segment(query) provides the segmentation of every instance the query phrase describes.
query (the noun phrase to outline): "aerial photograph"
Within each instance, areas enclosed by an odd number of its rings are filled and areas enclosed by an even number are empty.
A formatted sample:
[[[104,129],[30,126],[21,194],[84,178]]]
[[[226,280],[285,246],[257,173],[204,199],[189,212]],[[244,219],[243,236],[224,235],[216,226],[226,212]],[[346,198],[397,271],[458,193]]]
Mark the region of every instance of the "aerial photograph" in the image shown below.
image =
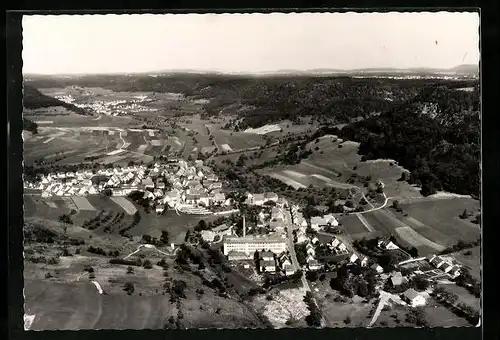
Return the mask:
[[[308,328],[477,327],[481,325],[481,140],[479,17],[477,12],[340,13],[63,15],[28,15],[23,17],[23,94],[24,222],[23,226],[24,330]]]

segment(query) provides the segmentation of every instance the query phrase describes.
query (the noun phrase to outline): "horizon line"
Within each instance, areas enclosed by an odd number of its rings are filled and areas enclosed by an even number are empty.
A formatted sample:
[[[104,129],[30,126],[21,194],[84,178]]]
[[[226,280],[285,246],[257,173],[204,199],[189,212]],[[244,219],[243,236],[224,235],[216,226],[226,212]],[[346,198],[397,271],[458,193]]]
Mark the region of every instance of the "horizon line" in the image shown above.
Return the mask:
[[[282,69],[258,71],[222,71],[214,69],[180,69],[141,71],[135,71],[131,72],[127,71],[101,72],[89,72],[67,73],[50,73],[22,72],[23,76],[76,76],[99,75],[131,75],[136,74],[140,75],[147,74],[176,73],[208,74],[227,75],[270,75],[278,73],[285,74],[301,73],[314,75],[321,71],[334,73],[358,72],[367,70],[380,71],[409,71],[413,70],[432,71],[449,71],[462,66],[474,66],[479,69],[481,63],[470,63],[468,64],[461,64],[446,68],[442,67],[417,66],[397,68],[399,67],[373,67],[350,69],[341,69],[322,67],[324,68],[298,69]]]

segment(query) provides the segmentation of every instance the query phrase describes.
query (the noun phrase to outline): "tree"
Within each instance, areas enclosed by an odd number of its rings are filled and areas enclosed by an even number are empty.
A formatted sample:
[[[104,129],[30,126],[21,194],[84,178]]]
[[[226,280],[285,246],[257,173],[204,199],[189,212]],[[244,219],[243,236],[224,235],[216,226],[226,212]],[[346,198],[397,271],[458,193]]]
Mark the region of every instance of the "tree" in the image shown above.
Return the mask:
[[[167,230],[163,230],[161,231],[160,242],[162,242],[164,244],[168,244],[169,242],[169,232]]]
[[[312,282],[315,282],[318,278],[318,273],[315,271],[308,271],[306,274],[306,279]]]
[[[464,209],[464,211],[459,216],[460,219],[466,219],[468,218],[468,214],[467,209]]]
[[[150,269],[152,268],[152,264],[150,260],[146,259],[143,263],[143,267],[146,269]]]
[[[430,285],[429,282],[424,276],[420,275],[416,275],[411,281],[412,286],[417,290],[422,291],[426,290],[429,286]]]
[[[127,274],[133,274],[134,272],[134,268],[132,266],[128,266],[127,269]]]
[[[134,293],[135,289],[134,284],[131,282],[126,282],[124,285],[124,291],[126,291],[128,295],[132,295]]]

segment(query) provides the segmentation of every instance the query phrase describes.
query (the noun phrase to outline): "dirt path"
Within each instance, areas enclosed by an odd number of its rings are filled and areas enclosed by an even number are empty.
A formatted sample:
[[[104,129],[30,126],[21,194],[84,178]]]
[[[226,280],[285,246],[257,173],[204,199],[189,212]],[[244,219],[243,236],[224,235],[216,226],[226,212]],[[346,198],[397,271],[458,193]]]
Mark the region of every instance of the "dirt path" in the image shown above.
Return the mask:
[[[370,232],[374,232],[375,231],[371,225],[369,223],[361,214],[357,213],[356,215],[365,228]]]

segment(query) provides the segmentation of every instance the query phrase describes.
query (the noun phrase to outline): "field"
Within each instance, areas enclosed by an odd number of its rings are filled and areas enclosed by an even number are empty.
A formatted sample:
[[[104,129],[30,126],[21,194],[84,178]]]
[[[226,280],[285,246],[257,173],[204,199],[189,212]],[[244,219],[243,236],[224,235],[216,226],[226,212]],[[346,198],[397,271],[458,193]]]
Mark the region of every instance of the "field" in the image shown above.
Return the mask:
[[[137,211],[136,207],[127,199],[124,197],[111,197],[110,199],[121,207],[127,214],[132,215]]]
[[[76,206],[77,206],[78,210],[88,210],[92,211],[96,209],[89,203],[89,201],[84,197],[82,197],[74,196],[72,199]]]
[[[477,280],[481,280],[481,247],[473,247],[475,248],[468,249],[457,253],[453,253],[452,256],[469,270],[472,276],[476,278]],[[468,253],[470,255],[464,255]]]
[[[480,236],[480,229],[478,225],[474,224],[468,220],[463,220],[458,217],[466,208],[468,212],[476,214],[479,210],[479,202],[473,199],[459,198],[452,198],[448,199],[440,199],[416,202],[407,205],[402,203],[401,207],[412,218],[418,221],[428,228],[422,227],[417,230],[426,237],[428,232],[429,237],[437,237],[432,235],[441,235],[440,239],[448,241],[446,245],[452,245],[461,240],[466,241],[476,241]]]
[[[161,230],[167,230],[169,233],[171,242],[178,244],[183,243],[185,235],[187,230],[194,227],[199,221],[203,219],[208,222],[216,218],[217,217],[212,216],[184,215],[186,214],[178,215],[173,211],[169,210],[163,215],[157,215],[153,212],[146,214],[142,208],[138,208],[141,214],[141,220],[138,225],[131,229],[129,233],[134,236],[142,236],[143,234],[147,234],[153,237],[159,237],[161,234]]]
[[[339,217],[338,220],[341,225],[342,230],[347,234],[352,235],[353,235],[370,232],[371,231],[367,230],[360,220],[357,215],[353,214],[345,216],[343,216]]]

